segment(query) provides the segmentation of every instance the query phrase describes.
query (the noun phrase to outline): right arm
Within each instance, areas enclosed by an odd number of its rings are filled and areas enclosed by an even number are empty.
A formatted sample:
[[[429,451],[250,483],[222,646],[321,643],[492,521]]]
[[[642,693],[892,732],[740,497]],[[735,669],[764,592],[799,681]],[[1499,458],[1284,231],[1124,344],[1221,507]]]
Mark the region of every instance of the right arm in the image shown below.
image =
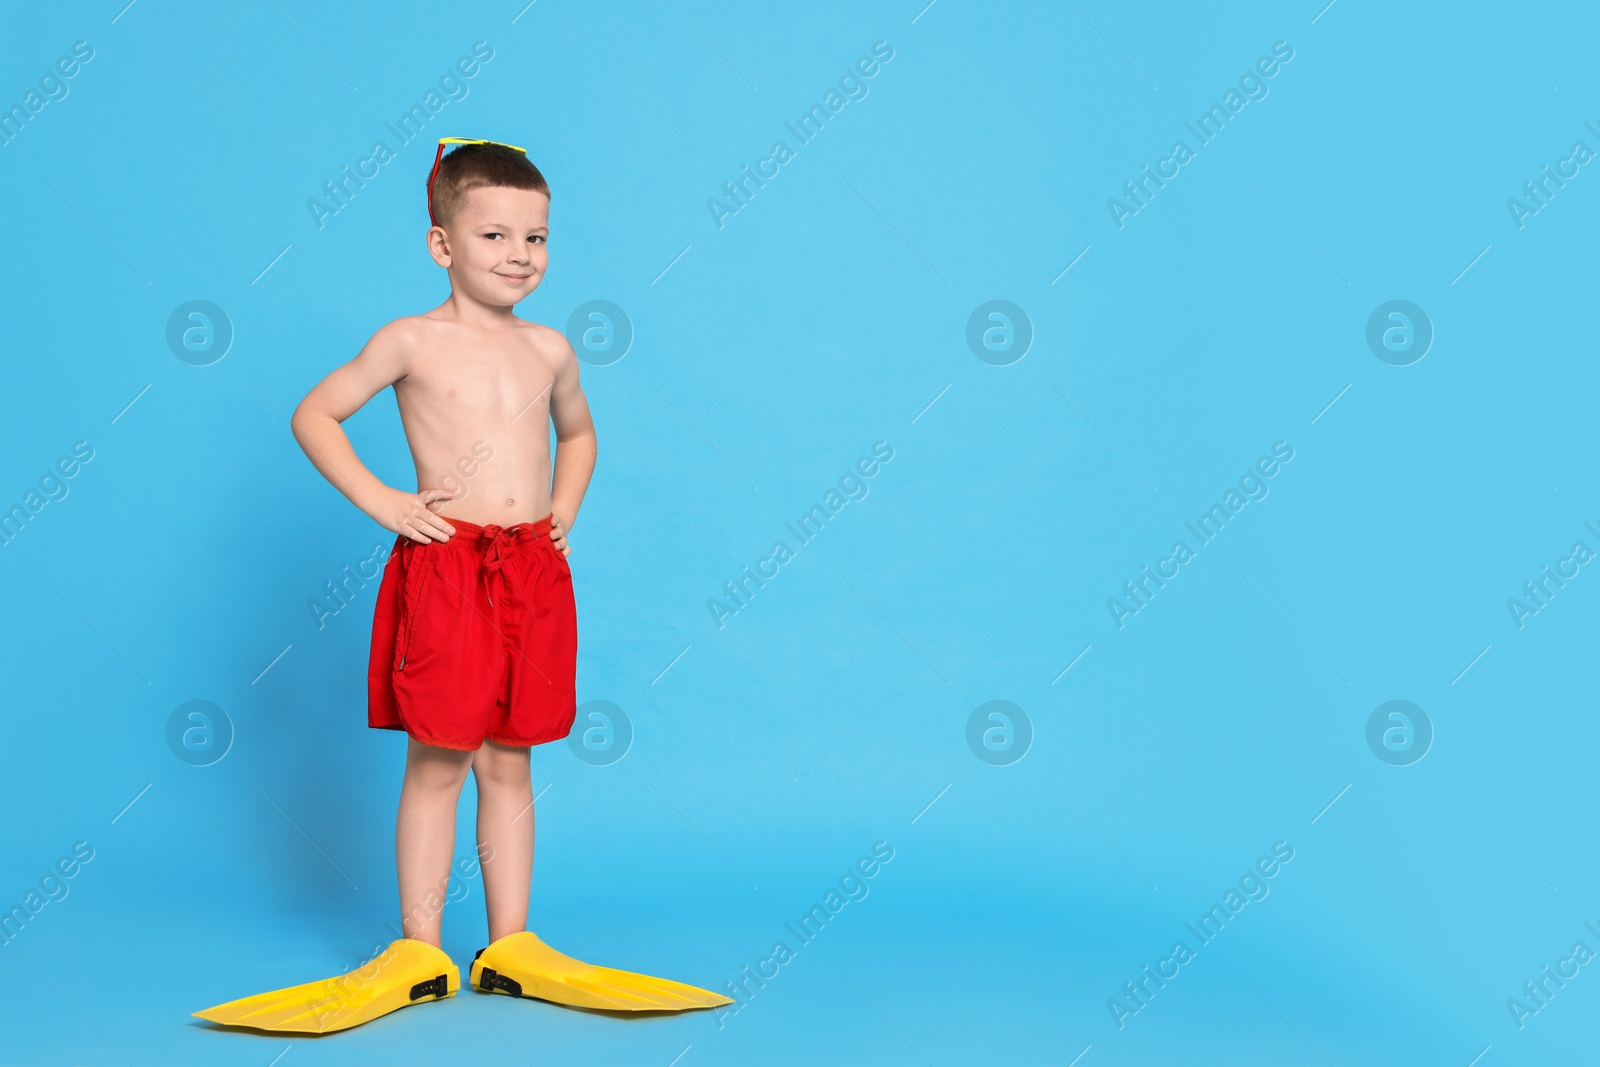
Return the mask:
[[[379,330],[352,361],[334,370],[305,396],[291,418],[291,432],[317,470],[356,506],[384,528],[422,543],[445,540],[455,532],[453,527],[426,507],[429,503],[450,498],[454,493],[434,488],[411,494],[385,485],[359,461],[341,424],[375,395],[405,376],[415,342],[412,325],[398,319]]]

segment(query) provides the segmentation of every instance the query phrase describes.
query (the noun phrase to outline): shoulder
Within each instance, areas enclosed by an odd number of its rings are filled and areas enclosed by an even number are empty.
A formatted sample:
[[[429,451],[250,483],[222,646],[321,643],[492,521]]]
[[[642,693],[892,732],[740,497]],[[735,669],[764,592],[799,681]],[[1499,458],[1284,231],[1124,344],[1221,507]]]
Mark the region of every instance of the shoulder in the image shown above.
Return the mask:
[[[571,350],[565,336],[560,331],[540,323],[522,320],[521,328],[525,337],[533,344],[542,348],[570,352]]]
[[[379,328],[368,343],[392,350],[414,350],[434,325],[422,315],[412,315],[396,319]]]
[[[424,350],[427,338],[436,326],[422,315],[402,317],[385,324],[372,335],[356,358],[356,364],[370,368],[371,373],[380,374],[389,380],[398,380],[409,372],[417,355]]]
[[[539,323],[524,321],[521,328],[522,335],[530,347],[556,371],[560,371],[577,362],[575,353],[564,334],[560,331]]]

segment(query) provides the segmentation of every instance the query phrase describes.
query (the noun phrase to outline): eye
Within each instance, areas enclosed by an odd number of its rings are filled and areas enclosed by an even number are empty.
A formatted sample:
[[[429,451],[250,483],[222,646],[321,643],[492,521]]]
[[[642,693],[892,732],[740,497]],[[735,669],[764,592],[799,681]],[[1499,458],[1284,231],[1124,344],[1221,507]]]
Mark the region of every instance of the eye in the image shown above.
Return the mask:
[[[497,232],[492,232],[482,235],[487,239],[493,240],[501,238],[503,235]]]
[[[545,243],[547,239],[545,236],[539,235],[531,235],[529,240],[536,243]]]

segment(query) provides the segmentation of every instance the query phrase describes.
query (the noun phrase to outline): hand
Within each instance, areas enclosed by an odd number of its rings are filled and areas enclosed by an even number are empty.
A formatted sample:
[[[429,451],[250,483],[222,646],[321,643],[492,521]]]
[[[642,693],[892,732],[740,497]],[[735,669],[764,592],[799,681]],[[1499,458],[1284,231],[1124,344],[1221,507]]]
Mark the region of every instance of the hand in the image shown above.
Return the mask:
[[[565,557],[570,556],[570,548],[567,543],[565,525],[564,521],[559,514],[552,512],[551,523],[549,534],[549,538],[553,547]]]
[[[457,531],[452,526],[429,508],[429,504],[453,498],[455,490],[427,489],[414,494],[386,487],[383,494],[368,514],[384,528],[423,544],[445,541]]]

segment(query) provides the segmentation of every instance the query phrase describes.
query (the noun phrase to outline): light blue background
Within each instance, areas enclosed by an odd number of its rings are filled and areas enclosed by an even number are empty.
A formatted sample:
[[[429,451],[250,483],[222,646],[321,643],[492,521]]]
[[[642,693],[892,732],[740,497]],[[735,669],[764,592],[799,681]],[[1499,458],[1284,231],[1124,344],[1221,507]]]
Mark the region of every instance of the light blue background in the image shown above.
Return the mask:
[[[1599,1034],[1600,974],[1588,966],[1520,1030],[1505,1003],[1600,922],[1600,865],[1593,850],[1594,642],[1600,584],[1587,567],[1519,630],[1505,603],[1600,521],[1593,453],[1593,247],[1600,182],[1588,166],[1519,230],[1505,203],[1600,121],[1592,13],[1575,3],[1267,4],[820,3],[777,8],[704,3],[202,4],[117,0],[12,11],[0,47],[0,101],[10,104],[79,39],[96,55],[0,154],[9,224],[0,503],[9,508],[79,439],[96,455],[0,554],[7,603],[0,903],[15,904],[77,840],[95,856],[0,954],[8,1000],[0,1061],[22,1064],[636,1063],[1533,1065],[1575,1061]],[[533,753],[540,830],[531,926],[574,955],[723,989],[880,840],[895,859],[738,1014],[624,1020],[471,993],[322,1040],[215,1031],[187,1015],[217,1001],[346,970],[395,935],[392,833],[404,738],[366,729],[364,677],[374,583],[319,631],[306,604],[346,565],[393,541],[321,480],[289,436],[286,413],[383,323],[441,302],[447,282],[425,254],[423,181],[442,134],[525,144],[554,187],[549,279],[519,310],[559,329],[586,300],[614,300],[637,330],[626,359],[582,373],[600,435],[599,467],[571,539],[580,619],[579,697],[625,708],[637,737],[620,763],[591,767],[559,743]],[[1279,840],[1296,850],[1269,888],[1120,1030],[1106,1004]],[[1105,605],[1279,440],[1295,459],[1122,630]],[[495,58],[320,231],[305,204],[480,39]],[[1295,58],[1123,229],[1105,205],[1279,40]],[[721,630],[706,604],[880,439],[895,458]],[[895,58],[720,230],[705,204],[882,39]],[[981,362],[964,340],[972,310],[994,298],[1020,304],[1036,332],[1031,351],[1008,367]],[[1366,347],[1367,316],[1394,298],[1424,307],[1437,335],[1420,363],[1392,367]],[[168,315],[192,298],[220,304],[237,333],[225,359],[192,367],[166,347]],[[1367,748],[1367,717],[1391,698],[1422,706],[1436,734],[1421,762],[1391,767]],[[223,707],[236,734],[224,759],[191,767],[167,747],[168,717],[197,698]],[[965,742],[968,716],[994,698],[1019,704],[1035,734],[1012,766],[982,763]],[[410,487],[410,459],[387,393],[346,424],[361,456],[391,484]],[[464,966],[486,938],[478,880],[446,914],[446,947]],[[469,787],[457,854],[471,853]]]

